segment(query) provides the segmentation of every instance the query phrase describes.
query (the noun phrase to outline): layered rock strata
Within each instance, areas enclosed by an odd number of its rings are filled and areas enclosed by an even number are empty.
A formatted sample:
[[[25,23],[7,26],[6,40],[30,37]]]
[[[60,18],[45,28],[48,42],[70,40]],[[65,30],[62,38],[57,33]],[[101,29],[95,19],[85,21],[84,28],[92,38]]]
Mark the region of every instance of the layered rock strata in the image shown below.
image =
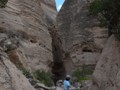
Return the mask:
[[[51,42],[52,44],[52,40],[48,30],[48,26],[54,23],[56,15],[55,1],[53,0],[13,0],[9,0],[6,7],[1,9],[0,10],[0,36],[2,35],[1,45],[4,49],[5,52],[7,52],[12,62],[19,65],[23,65],[25,67],[30,70],[38,70],[38,69],[47,71],[52,69],[51,68],[50,65],[53,61],[52,48]]]
[[[10,62],[9,58],[4,52],[2,48],[0,46],[0,90],[35,90],[31,85],[28,80],[29,79],[26,79],[24,75],[23,76],[22,72],[19,71],[14,64]]]
[[[82,65],[96,65],[97,62],[103,48],[105,44],[107,37],[107,31],[104,29],[99,27],[98,25],[99,23],[95,17],[89,16],[88,10],[88,6],[89,4],[88,0],[65,0],[65,2],[62,7],[60,11],[57,16],[58,32],[61,38],[64,52],[65,52],[64,56],[64,60],[67,72],[70,73],[71,69],[72,71],[74,67],[79,67]]]
[[[93,76],[92,80],[92,84],[91,88],[88,89],[93,90],[120,90],[120,41],[117,41],[114,36],[111,36],[107,42],[107,44],[106,44],[102,53],[99,59],[99,62],[98,62],[95,70]]]

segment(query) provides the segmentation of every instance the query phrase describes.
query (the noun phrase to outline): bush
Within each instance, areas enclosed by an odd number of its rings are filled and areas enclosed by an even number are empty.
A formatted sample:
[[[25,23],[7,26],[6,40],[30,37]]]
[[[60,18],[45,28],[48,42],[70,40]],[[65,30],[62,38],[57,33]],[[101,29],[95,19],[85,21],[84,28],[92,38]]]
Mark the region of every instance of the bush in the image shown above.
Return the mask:
[[[0,7],[3,8],[4,8],[8,1],[9,0],[0,0]]]
[[[93,2],[91,2],[89,8],[90,14],[99,16],[99,20],[103,21],[102,22],[102,26],[107,26],[108,30],[108,34],[109,36],[113,34],[115,34],[116,38],[120,40],[120,28],[118,28],[120,23],[120,9],[119,11],[120,4],[120,0],[93,0]]]
[[[23,75],[27,76],[25,77],[27,78],[31,77],[31,75],[30,71],[26,69],[22,66],[20,65],[16,65],[16,66],[23,74]]]
[[[33,73],[33,77],[38,80],[42,83],[49,87],[49,86],[53,86],[53,84],[52,75],[50,73],[38,70]]]
[[[24,68],[21,69],[22,72],[27,78],[31,76],[30,72],[28,72],[30,71]]]
[[[54,84],[52,79],[52,75],[51,74],[47,72],[41,71],[38,70],[32,73],[30,73],[30,71],[26,69],[22,66],[20,65],[16,65],[17,68],[21,71],[22,71],[23,75],[27,76],[25,77],[27,78],[31,78],[35,81],[33,82],[40,82],[49,87],[49,86],[53,86]]]
[[[115,32],[114,31],[116,39],[119,40],[120,40],[120,20],[118,24],[118,25],[114,28]]]
[[[89,80],[90,79],[89,75],[92,75],[93,71],[94,70],[90,68],[86,66],[87,67],[83,66],[82,69],[75,69],[77,70],[73,71],[72,75],[73,79],[73,82],[80,82],[85,80]]]

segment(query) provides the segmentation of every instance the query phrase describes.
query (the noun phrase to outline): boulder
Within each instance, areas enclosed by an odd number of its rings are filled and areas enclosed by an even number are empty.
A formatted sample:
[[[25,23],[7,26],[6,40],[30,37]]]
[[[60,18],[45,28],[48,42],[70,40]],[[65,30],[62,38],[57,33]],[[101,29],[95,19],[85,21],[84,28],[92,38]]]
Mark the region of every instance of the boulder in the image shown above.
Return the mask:
[[[98,62],[93,75],[92,81],[92,85],[90,90],[120,90],[120,41],[117,41],[114,36],[111,36],[107,42],[107,44],[105,46],[99,59],[99,62]]]
[[[31,85],[28,80],[22,73],[22,72],[18,70],[14,64],[10,62],[9,58],[2,50],[1,48],[0,51],[0,90],[36,90]]]

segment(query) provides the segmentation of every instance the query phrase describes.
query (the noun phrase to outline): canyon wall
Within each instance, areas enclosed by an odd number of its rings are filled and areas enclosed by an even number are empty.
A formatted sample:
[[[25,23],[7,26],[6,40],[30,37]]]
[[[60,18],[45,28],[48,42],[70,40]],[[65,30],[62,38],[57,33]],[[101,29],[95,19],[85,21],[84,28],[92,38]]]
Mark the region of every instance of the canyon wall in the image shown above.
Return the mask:
[[[63,53],[64,51],[63,58],[64,62],[67,73],[70,73],[75,67],[79,67],[82,65],[92,65],[96,66],[92,78],[91,82],[80,90],[120,90],[120,45],[120,41],[118,41],[112,34],[112,36],[108,38],[107,31],[106,29],[102,28],[99,27],[99,23],[97,19],[99,17],[90,16],[88,12],[88,10],[89,0],[65,0],[65,2],[62,7],[62,8],[58,14],[57,18],[57,22],[58,26],[57,25],[58,32],[62,41]]]
[[[51,71],[53,62],[53,54],[52,47],[53,49],[52,42],[52,38],[49,32],[48,28],[52,25],[54,24],[57,12],[56,13],[55,1],[53,0],[8,0],[7,5],[2,5],[0,0],[0,4],[0,52],[0,90],[37,90],[31,84],[36,81],[33,80],[33,78],[31,82],[29,77],[29,79],[27,79],[22,73],[26,74],[27,72],[17,69],[30,70],[30,72],[38,70]]]
[[[62,45],[64,53],[64,61],[66,68],[67,73],[70,73],[74,68],[75,67],[80,67],[83,65],[93,65],[95,66],[97,62],[99,57],[100,57],[101,52],[106,42],[107,38],[107,30],[104,29],[99,27],[99,23],[97,19],[97,17],[90,16],[88,11],[88,7],[89,3],[88,0],[65,0],[65,2],[62,7],[60,11],[57,16],[57,25],[58,32],[62,41]]]
[[[120,90],[120,79],[119,81],[120,77],[120,41],[117,41],[114,36],[111,36],[107,42],[107,44],[106,44],[102,53],[99,59],[99,62],[98,62],[94,72],[93,75],[92,81],[92,85],[90,89],[91,90]]]
[[[120,67],[119,63],[120,55],[120,42],[118,41],[112,35],[108,40],[107,29],[99,27],[99,23],[96,17],[90,16],[88,10],[89,0],[66,0],[56,18],[56,9],[54,0],[9,0],[5,8],[0,8],[0,68],[0,90],[35,90],[24,76],[16,67],[23,67],[31,71],[39,70],[50,71],[53,73],[53,78],[55,82],[60,79],[64,79],[66,74],[71,74],[72,70],[74,70],[84,65],[92,66],[96,67],[94,72],[89,90],[120,90],[119,79]],[[52,25],[55,24],[56,26]],[[57,19],[57,24],[56,22]]]
[[[8,55],[11,61],[18,66],[23,66],[27,69],[34,71],[35,70],[43,70],[47,71],[51,70],[51,65],[53,61],[52,48],[52,39],[47,28],[55,22],[56,12],[55,1],[53,0],[8,0],[7,6],[5,8],[1,8],[0,11],[0,31],[1,41],[0,39],[1,44],[0,45]]]
[[[18,70],[14,64],[10,62],[9,58],[6,53],[5,54],[3,50],[0,46],[0,90],[37,90],[33,88],[35,87],[32,87],[28,80],[29,79],[25,79],[27,78]]]

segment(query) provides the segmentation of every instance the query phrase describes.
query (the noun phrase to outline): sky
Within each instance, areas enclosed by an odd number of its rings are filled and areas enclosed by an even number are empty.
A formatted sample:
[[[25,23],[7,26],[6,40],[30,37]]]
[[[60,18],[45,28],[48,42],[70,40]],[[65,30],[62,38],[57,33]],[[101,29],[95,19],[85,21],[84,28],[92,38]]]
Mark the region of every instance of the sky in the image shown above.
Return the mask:
[[[61,7],[64,2],[64,0],[55,0],[56,2],[57,11],[59,11]]]

